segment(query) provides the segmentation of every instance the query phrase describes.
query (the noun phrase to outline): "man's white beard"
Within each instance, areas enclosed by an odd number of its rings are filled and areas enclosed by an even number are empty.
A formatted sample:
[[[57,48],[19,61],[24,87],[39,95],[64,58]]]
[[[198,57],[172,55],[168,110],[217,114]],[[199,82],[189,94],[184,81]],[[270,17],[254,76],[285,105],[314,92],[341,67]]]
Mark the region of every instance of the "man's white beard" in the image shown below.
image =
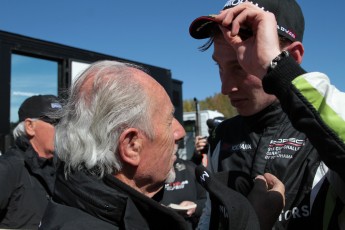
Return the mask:
[[[175,181],[176,175],[174,168],[173,166],[169,172],[168,176],[165,181],[165,183],[171,183]]]

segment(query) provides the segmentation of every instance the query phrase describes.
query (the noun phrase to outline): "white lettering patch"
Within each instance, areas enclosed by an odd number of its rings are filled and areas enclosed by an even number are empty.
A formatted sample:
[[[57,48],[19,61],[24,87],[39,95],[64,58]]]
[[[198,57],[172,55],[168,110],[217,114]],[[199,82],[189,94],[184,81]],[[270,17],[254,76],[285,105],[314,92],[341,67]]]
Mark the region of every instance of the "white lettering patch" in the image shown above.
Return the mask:
[[[302,140],[294,138],[289,138],[287,139],[283,139],[271,140],[268,148],[266,154],[265,159],[270,159],[281,158],[290,159],[292,158],[294,153],[300,150],[301,147],[305,145],[305,140]],[[283,151],[285,152],[283,154],[282,150]]]
[[[227,7],[231,7],[236,6],[246,1],[247,0],[228,0],[224,6],[224,8]]]
[[[184,189],[185,187],[185,185],[189,184],[188,180],[184,180],[186,181],[178,182],[180,181],[171,183],[168,184],[165,184],[165,188],[167,191],[171,191],[175,190]]]

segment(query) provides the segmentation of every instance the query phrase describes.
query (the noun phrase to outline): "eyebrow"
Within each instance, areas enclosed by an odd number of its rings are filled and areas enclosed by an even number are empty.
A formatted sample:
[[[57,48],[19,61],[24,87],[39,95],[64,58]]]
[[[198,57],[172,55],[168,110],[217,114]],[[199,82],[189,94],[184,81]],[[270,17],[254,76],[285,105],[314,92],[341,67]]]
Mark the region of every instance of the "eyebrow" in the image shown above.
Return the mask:
[[[174,120],[172,119],[176,116],[174,116],[175,111],[175,107],[173,106],[171,110],[171,112],[168,118],[168,120]]]

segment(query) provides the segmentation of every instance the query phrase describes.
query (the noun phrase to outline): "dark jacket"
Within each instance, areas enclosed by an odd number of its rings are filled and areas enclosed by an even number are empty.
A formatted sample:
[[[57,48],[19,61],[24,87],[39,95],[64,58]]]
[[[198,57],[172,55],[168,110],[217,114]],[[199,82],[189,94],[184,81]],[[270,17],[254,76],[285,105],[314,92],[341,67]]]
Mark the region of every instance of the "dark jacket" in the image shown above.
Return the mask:
[[[195,169],[196,165],[192,162],[188,160],[177,158],[174,164],[174,167],[176,175],[175,181],[171,183],[165,185],[163,199],[161,200],[161,204],[168,205],[172,203],[179,204],[183,201],[192,201],[197,205],[195,213],[190,217],[186,217],[186,220],[192,224],[194,229],[197,225],[198,221],[206,202],[206,191],[197,181],[195,175]]]
[[[280,229],[287,228],[296,230],[296,226],[308,228],[310,222],[311,196],[314,180],[316,180],[316,173],[320,165],[320,158],[316,150],[311,144],[305,134],[295,129],[292,125],[288,117],[283,111],[279,103],[275,103],[257,114],[249,117],[238,116],[222,122],[216,129],[216,138],[211,141],[211,148],[216,150],[213,154],[212,158],[217,158],[215,154],[219,154],[218,166],[218,171],[224,171],[239,172],[247,174],[250,178],[254,178],[258,175],[267,172],[271,173],[276,176],[284,183],[286,191],[286,204],[274,228]]]
[[[142,194],[130,187],[111,175],[107,175],[101,179],[81,171],[72,172],[66,179],[63,170],[63,165],[58,169],[53,200],[49,204],[41,223],[40,229],[124,229],[128,230],[147,229],[188,229],[187,222],[178,214],[173,211],[169,208],[163,206],[156,201]]]
[[[43,158],[39,158],[37,153],[33,149],[29,142],[26,138],[20,137],[16,140],[15,146],[9,149],[4,155],[0,156],[0,184],[1,188],[0,193],[0,228],[15,228],[36,229],[40,221],[53,190],[55,174],[55,170],[52,164],[52,160],[48,160]]]

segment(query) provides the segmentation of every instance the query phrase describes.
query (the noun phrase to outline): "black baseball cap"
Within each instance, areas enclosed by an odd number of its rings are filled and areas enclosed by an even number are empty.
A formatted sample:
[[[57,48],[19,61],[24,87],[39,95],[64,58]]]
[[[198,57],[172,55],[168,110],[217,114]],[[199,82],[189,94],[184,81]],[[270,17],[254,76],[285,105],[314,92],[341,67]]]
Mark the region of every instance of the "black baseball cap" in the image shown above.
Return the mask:
[[[57,97],[53,95],[36,95],[26,99],[21,105],[18,112],[19,118],[19,122],[23,121],[27,118],[33,118],[50,117],[50,114],[61,109],[63,107],[62,106],[59,101],[58,97]]]
[[[273,13],[276,17],[278,34],[288,39],[293,42],[298,41],[302,42],[303,38],[304,29],[305,25],[304,18],[301,8],[295,0],[252,0],[251,2],[266,11]],[[202,39],[207,38],[211,36],[211,30],[216,23],[214,20],[214,15],[210,15],[206,16],[202,16],[195,19],[191,24],[189,30],[191,36],[196,39]],[[234,7],[247,1],[244,0],[228,0],[224,6],[223,10]]]

